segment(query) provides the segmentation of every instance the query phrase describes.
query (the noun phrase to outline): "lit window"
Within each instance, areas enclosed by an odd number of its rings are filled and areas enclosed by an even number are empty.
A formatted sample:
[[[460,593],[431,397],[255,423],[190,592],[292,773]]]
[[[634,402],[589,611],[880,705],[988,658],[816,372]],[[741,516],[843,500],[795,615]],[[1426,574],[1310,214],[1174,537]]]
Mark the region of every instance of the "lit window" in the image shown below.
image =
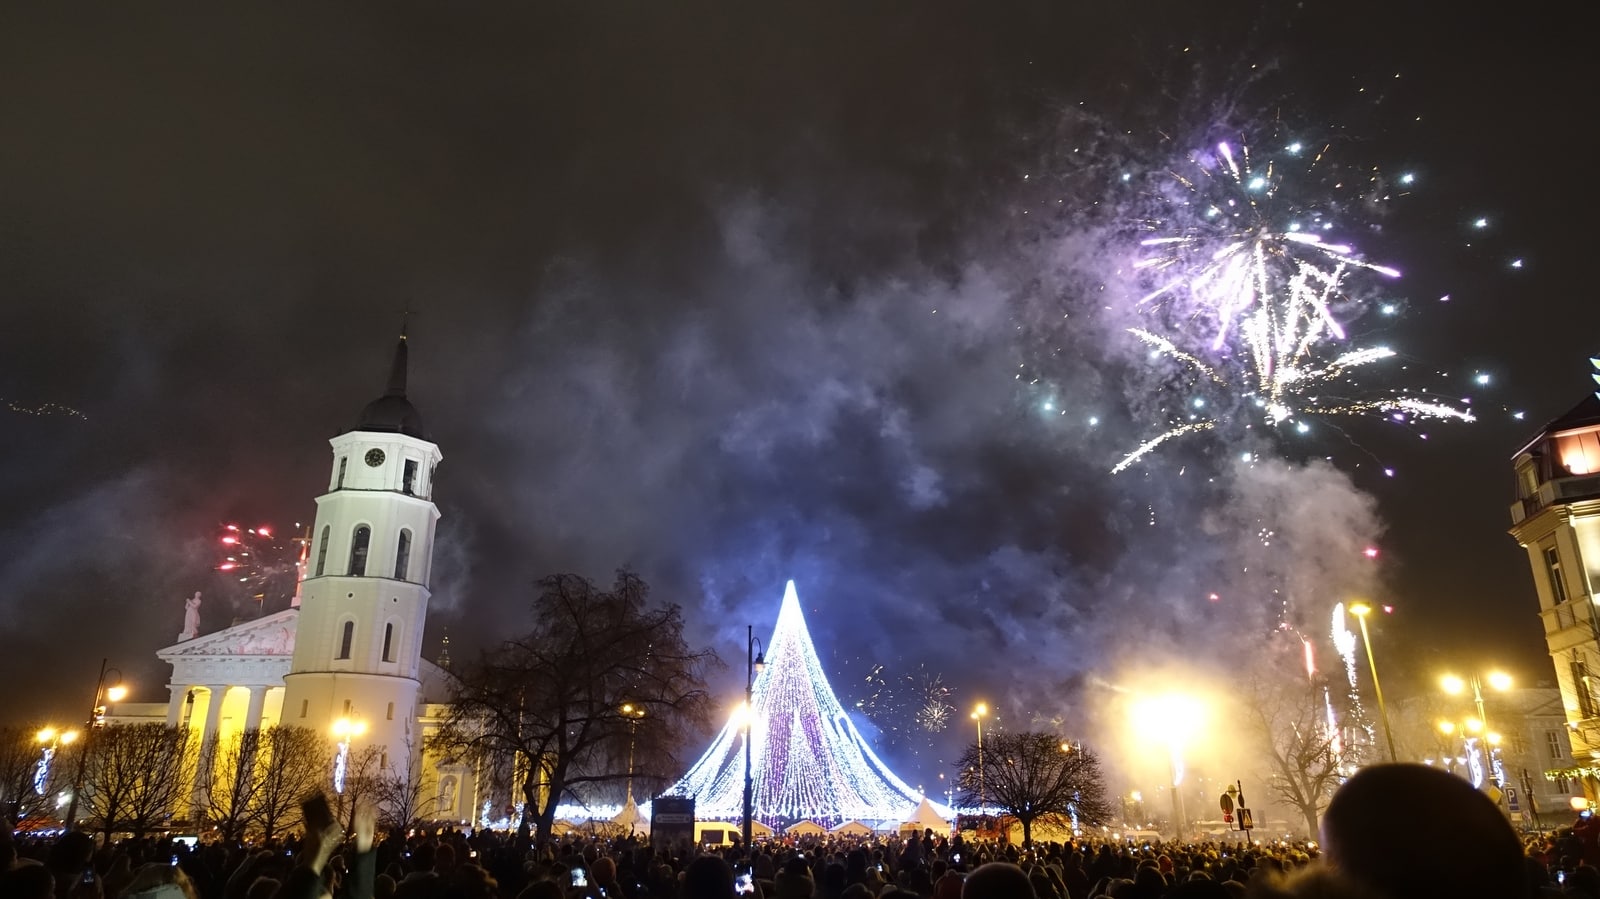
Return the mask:
[[[347,659],[351,658],[353,639],[354,621],[346,621],[343,626],[339,653],[337,659]]]
[[[1552,588],[1553,600],[1555,604],[1561,604],[1567,602],[1569,598],[1567,588],[1562,573],[1562,569],[1559,552],[1555,547],[1546,547],[1543,551]]]
[[[1578,698],[1581,717],[1585,719],[1596,717],[1596,703],[1585,660],[1575,658],[1570,665],[1574,691]]]
[[[354,530],[348,575],[353,576],[365,576],[366,564],[371,534],[371,529],[365,525],[360,525]]]

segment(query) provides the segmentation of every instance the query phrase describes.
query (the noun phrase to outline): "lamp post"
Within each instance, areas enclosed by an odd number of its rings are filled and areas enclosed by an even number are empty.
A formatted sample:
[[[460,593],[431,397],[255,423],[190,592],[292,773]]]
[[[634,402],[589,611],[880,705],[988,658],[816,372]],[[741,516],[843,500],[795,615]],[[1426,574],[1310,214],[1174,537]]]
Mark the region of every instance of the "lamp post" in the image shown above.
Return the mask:
[[[366,732],[366,725],[363,721],[342,717],[333,722],[332,733],[338,738],[337,749],[334,763],[333,780],[335,792],[342,795],[345,787],[351,739]]]
[[[743,833],[745,852],[750,852],[753,836],[753,787],[752,746],[754,717],[753,698],[753,685],[756,676],[764,666],[764,646],[762,652],[756,651],[761,642],[753,635],[753,627],[747,625],[747,679],[745,713],[745,761],[743,807]]]
[[[1200,732],[1207,713],[1202,702],[1194,697],[1182,694],[1144,697],[1133,705],[1130,710],[1137,730],[1142,737],[1167,748],[1172,796],[1174,839],[1181,840],[1187,827],[1187,818],[1182,792],[1185,769],[1184,750],[1193,737]]]
[[[1367,619],[1373,608],[1365,602],[1356,602],[1349,606],[1349,612],[1357,617],[1374,684],[1374,692],[1379,706],[1380,718],[1385,736],[1390,763],[1397,762],[1397,756],[1385,704],[1368,629]]]
[[[980,811],[980,821],[986,818],[985,778],[982,721],[988,710],[986,704],[980,702],[975,708],[970,717],[976,722],[977,734],[978,768]]]
[[[61,746],[68,745],[75,741],[79,734],[76,730],[61,731],[53,727],[46,726],[37,733],[37,740],[42,745],[41,758],[37,766],[34,779],[34,789],[37,794],[43,796],[48,788],[50,764]]]
[[[1477,719],[1467,721],[1469,731],[1482,731],[1482,737],[1478,748],[1482,753],[1486,776],[1500,792],[1500,798],[1497,802],[1506,814],[1510,815],[1510,808],[1505,805],[1504,778],[1502,769],[1496,764],[1494,753],[1501,740],[1501,736],[1490,729],[1483,696],[1483,680],[1475,673],[1465,680],[1453,674],[1446,674],[1441,679],[1441,687],[1450,695],[1460,695],[1470,687],[1477,715]],[[1509,690],[1513,683],[1511,676],[1502,671],[1489,672],[1486,679],[1492,689],[1502,692]],[[1529,801],[1533,800],[1530,792]]]
[[[1495,766],[1490,747],[1498,742],[1498,735],[1492,732],[1487,719],[1480,676],[1474,674],[1465,680],[1451,673],[1441,677],[1441,685],[1445,692],[1454,695],[1460,695],[1470,686],[1477,715],[1477,721],[1484,733],[1483,749],[1485,758],[1485,766],[1496,787],[1503,787],[1503,778]],[[1512,678],[1503,672],[1496,671],[1488,674],[1487,679],[1491,688],[1501,692],[1509,690],[1512,685]]]
[[[629,745],[627,767],[626,792],[626,805],[633,805],[633,798],[632,788],[634,769],[634,755],[637,720],[645,716],[645,709],[631,704],[624,704],[621,710],[624,716],[629,719]]]
[[[107,667],[108,659],[103,657],[97,681],[90,713],[86,726],[83,746],[79,758],[72,786],[72,791],[64,821],[64,829],[71,830],[75,820],[87,762],[95,729],[103,726],[107,702],[119,702],[127,695],[127,688],[121,683],[122,675],[119,669]],[[111,685],[107,686],[107,675],[116,676]]]

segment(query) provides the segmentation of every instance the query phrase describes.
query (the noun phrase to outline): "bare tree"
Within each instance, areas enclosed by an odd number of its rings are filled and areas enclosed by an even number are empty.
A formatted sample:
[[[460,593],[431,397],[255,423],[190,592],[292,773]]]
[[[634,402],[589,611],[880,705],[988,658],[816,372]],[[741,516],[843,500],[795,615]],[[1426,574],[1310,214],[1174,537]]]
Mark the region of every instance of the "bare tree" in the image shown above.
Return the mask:
[[[1111,821],[1112,810],[1105,791],[1097,757],[1091,750],[1052,733],[1034,732],[996,732],[986,740],[981,753],[976,742],[969,745],[956,765],[962,802],[970,805],[989,804],[1016,818],[1023,827],[1024,844],[1031,844],[1033,823],[1063,822],[1075,817],[1080,825],[1096,826]]]
[[[324,738],[310,728],[276,725],[262,732],[255,768],[257,784],[252,794],[250,817],[267,840],[300,822],[300,801],[311,791],[324,785],[331,769],[332,749]]]
[[[255,769],[261,754],[262,733],[258,730],[252,729],[229,735],[214,734],[202,758],[210,759],[212,767],[205,796],[206,806],[203,810],[207,822],[217,829],[224,840],[231,841],[238,839],[253,825],[258,807],[255,796],[261,785],[260,775]]]
[[[196,769],[197,748],[183,729],[154,723],[109,726],[96,729],[85,748],[87,755],[82,799],[92,816],[98,818],[108,838],[119,828],[126,828],[140,838],[172,817]]]
[[[0,802],[6,817],[16,825],[28,818],[43,816],[52,813],[55,785],[70,753],[67,746],[45,744],[38,739],[39,728],[0,727]],[[41,769],[47,750],[51,756],[48,765]]]
[[[477,662],[459,667],[450,714],[433,744],[440,751],[478,760],[520,759],[518,792],[524,809],[520,836],[526,840],[531,819],[541,840],[549,836],[556,806],[567,798],[590,799],[586,792],[600,786],[618,788],[628,775],[628,749],[632,740],[636,781],[662,784],[678,772],[677,751],[708,727],[711,707],[703,678],[710,667],[721,663],[710,650],[691,650],[684,640],[681,610],[675,605],[648,607],[648,586],[631,572],[621,571],[609,592],[572,573],[544,577],[531,609],[532,631],[484,654]],[[623,713],[623,705],[629,705],[641,718]]]
[[[1326,721],[1325,704],[1328,700],[1322,685],[1303,677],[1278,678],[1264,676],[1254,679],[1243,698],[1245,716],[1265,753],[1268,769],[1264,779],[1272,794],[1300,811],[1310,835],[1317,835],[1321,813],[1342,777],[1338,751],[1338,735]]]
[[[413,762],[406,767],[395,766],[379,772],[374,787],[374,799],[381,827],[391,833],[401,832],[433,811],[437,804],[436,797],[424,795],[424,780],[419,757],[411,751],[412,747],[408,740],[406,757]]]
[[[385,752],[384,746],[368,745],[359,748],[351,747],[348,752],[342,785],[336,782],[332,784],[337,819],[345,823],[347,835],[354,833],[356,812],[359,807],[374,806],[378,799],[384,774],[383,763]]]

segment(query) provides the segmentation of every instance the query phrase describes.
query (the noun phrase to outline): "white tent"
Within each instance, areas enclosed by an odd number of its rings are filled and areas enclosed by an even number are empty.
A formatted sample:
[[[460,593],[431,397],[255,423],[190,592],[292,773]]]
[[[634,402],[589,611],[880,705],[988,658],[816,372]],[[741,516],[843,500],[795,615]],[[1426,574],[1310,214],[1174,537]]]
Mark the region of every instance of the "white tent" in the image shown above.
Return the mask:
[[[831,833],[842,836],[870,836],[874,831],[867,825],[859,821],[852,820],[839,825],[831,829]]]
[[[610,819],[610,823],[618,830],[623,833],[637,832],[642,833],[649,833],[649,822],[641,813],[630,795],[620,811]]]
[[[808,820],[802,820],[785,829],[785,834],[798,837],[805,836],[818,836],[828,833],[826,829],[815,822]]]
[[[951,827],[950,822],[939,815],[937,811],[925,796],[915,809],[901,824],[901,829],[921,831],[925,829],[930,829],[939,834],[949,834]]]

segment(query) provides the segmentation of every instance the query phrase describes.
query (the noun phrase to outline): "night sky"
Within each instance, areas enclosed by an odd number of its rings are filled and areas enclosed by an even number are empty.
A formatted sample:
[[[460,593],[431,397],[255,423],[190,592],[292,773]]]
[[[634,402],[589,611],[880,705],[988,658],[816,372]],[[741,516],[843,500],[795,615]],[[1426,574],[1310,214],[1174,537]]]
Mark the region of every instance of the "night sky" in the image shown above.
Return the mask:
[[[436,495],[442,518],[426,655],[448,625],[456,658],[518,627],[535,577],[572,569],[604,581],[626,564],[687,610],[701,638],[738,660],[745,623],[768,628],[791,576],[843,699],[872,665],[942,672],[957,698],[1082,721],[1099,685],[1197,664],[1220,676],[1264,647],[1289,591],[1293,623],[1322,634],[1331,602],[1360,592],[1396,607],[1373,636],[1400,692],[1441,665],[1508,664],[1525,680],[1549,676],[1526,558],[1507,535],[1511,454],[1543,423],[1583,399],[1600,318],[1587,277],[1585,211],[1595,207],[1586,35],[1555,17],[1436,15],[1423,3],[993,3],[317,5],[250,10],[8,7],[0,17],[0,399],[0,676],[12,687],[4,718],[35,721],[80,716],[104,655],[152,702],[167,698],[155,651],[177,635],[185,595],[204,590],[203,631],[255,611],[212,567],[219,523],[309,523],[332,462],[326,443],[381,391],[403,310],[411,309],[411,396],[444,454]],[[1114,175],[1175,165],[1206,142],[1274,131],[1332,144],[1343,163],[1417,174],[1413,195],[1361,223],[1354,242],[1406,274],[1350,324],[1402,353],[1373,379],[1473,401],[1478,423],[1404,426],[1347,419],[1298,435],[1225,434],[1171,445],[1123,475],[1108,468],[1153,430],[1152,374],[1120,329],[1136,314],[1105,237],[1127,210]]]

